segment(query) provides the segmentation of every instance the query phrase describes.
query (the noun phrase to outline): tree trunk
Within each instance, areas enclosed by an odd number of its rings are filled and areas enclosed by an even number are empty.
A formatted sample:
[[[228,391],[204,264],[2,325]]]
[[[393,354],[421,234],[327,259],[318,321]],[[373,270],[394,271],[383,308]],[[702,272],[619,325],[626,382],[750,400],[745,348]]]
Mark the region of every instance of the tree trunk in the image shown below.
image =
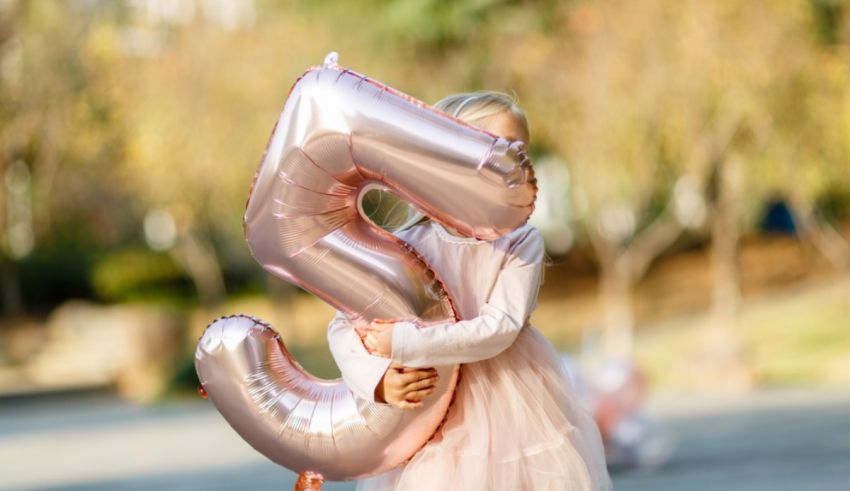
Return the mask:
[[[6,317],[13,317],[19,315],[23,309],[21,294],[20,281],[17,263],[8,260],[3,268],[3,312]]]
[[[733,155],[718,164],[718,191],[711,231],[712,235],[710,255],[713,279],[711,313],[706,344],[706,353],[711,371],[706,374],[717,380],[708,382],[715,387],[719,383],[723,387],[735,389],[749,388],[752,383],[752,377],[745,360],[742,341],[739,330],[738,319],[741,301],[738,250],[740,234],[738,222],[738,214],[742,172],[740,159]]]
[[[790,198],[791,209],[798,235],[805,245],[806,243],[838,270],[850,269],[850,245],[840,232],[827,222],[819,219],[810,211],[813,207],[810,202],[806,204],[791,185]]]
[[[191,278],[199,296],[201,303],[205,305],[212,305],[224,299],[226,294],[225,286],[221,269],[214,251],[211,245],[200,239],[192,232],[187,232],[179,241],[177,245],[172,251],[178,263],[184,268]]]
[[[729,159],[728,162],[719,164],[718,194],[711,231],[712,236],[710,255],[713,281],[712,288],[712,318],[719,324],[734,325],[740,305],[740,288],[738,258],[738,247],[739,237],[737,205],[740,169],[736,159]]]

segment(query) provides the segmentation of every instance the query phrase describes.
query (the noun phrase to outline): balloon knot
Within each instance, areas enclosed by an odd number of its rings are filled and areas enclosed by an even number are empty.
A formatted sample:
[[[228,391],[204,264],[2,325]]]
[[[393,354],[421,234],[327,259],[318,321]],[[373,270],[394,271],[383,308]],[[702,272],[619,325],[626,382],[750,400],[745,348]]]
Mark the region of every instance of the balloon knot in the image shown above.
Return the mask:
[[[295,491],[320,491],[321,487],[324,482],[324,479],[322,475],[318,473],[310,471],[305,471],[300,473],[295,486]]]
[[[333,66],[338,65],[339,56],[338,52],[333,51],[328,53],[324,59],[324,66],[328,67],[329,66]]]

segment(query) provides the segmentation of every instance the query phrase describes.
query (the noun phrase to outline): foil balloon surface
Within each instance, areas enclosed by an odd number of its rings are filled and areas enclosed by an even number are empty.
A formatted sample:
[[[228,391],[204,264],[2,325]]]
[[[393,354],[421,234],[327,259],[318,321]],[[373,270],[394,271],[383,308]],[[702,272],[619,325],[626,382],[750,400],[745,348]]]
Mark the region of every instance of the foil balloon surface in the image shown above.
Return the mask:
[[[246,236],[252,254],[266,270],[317,295],[354,321],[418,319],[422,325],[456,320],[451,300],[436,274],[409,245],[365,219],[359,198],[373,188],[391,192],[433,219],[468,236],[490,241],[525,223],[532,210],[536,192],[535,180],[521,142],[512,143],[459,121],[411,97],[337,65],[333,52],[322,65],[308,70],[293,86],[267,147],[250,194],[244,218]],[[204,389],[224,417],[248,443],[271,460],[293,470],[331,480],[347,480],[384,472],[406,461],[429,440],[446,416],[458,375],[458,367],[437,367],[440,374],[437,389],[419,409],[407,411],[357,398],[341,380],[326,381],[307,374],[289,354],[279,336],[269,325],[248,316],[231,316],[211,323],[196,348],[196,367]]]

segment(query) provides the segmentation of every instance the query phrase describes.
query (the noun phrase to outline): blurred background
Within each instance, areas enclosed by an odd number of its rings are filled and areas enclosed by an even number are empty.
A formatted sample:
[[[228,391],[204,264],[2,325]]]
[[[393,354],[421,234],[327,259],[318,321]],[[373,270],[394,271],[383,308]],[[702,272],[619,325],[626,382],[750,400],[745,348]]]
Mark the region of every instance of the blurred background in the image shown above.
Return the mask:
[[[532,222],[543,231],[551,261],[532,322],[563,352],[607,437],[616,489],[845,490],[850,478],[850,2],[842,0],[637,0],[469,0],[313,1],[303,0],[1,0],[0,13],[0,489],[288,489],[292,474],[266,461],[238,438],[208,402],[195,395],[194,344],[207,324],[219,315],[243,312],[271,321],[301,364],[320,377],[338,377],[324,339],[331,307],[260,270],[246,247],[240,222],[251,180],[289,88],[300,74],[335,49],[340,63],[430,103],[454,92],[485,89],[515,93],[531,122],[531,151],[542,190]],[[377,196],[370,206],[377,220],[391,220],[401,205]]]

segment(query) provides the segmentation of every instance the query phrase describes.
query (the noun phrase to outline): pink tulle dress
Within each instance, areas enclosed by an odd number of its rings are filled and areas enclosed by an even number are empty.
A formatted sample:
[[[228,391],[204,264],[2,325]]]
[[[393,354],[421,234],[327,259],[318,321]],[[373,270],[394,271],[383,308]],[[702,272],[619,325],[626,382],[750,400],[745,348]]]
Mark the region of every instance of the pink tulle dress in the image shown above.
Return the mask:
[[[456,237],[434,222],[425,222],[397,234],[414,247],[439,273],[454,301],[463,321],[419,329],[412,323],[401,322],[394,325],[392,360],[368,354],[347,319],[340,314],[331,323],[328,336],[331,350],[349,387],[361,397],[374,400],[374,389],[391,361],[415,368],[462,363],[456,396],[441,432],[404,466],[359,482],[357,490],[467,490],[518,491],[569,490],[582,491],[611,489],[598,429],[573,392],[559,357],[553,346],[527,320],[535,305],[543,267],[543,242],[538,230],[526,225],[493,242]]]

